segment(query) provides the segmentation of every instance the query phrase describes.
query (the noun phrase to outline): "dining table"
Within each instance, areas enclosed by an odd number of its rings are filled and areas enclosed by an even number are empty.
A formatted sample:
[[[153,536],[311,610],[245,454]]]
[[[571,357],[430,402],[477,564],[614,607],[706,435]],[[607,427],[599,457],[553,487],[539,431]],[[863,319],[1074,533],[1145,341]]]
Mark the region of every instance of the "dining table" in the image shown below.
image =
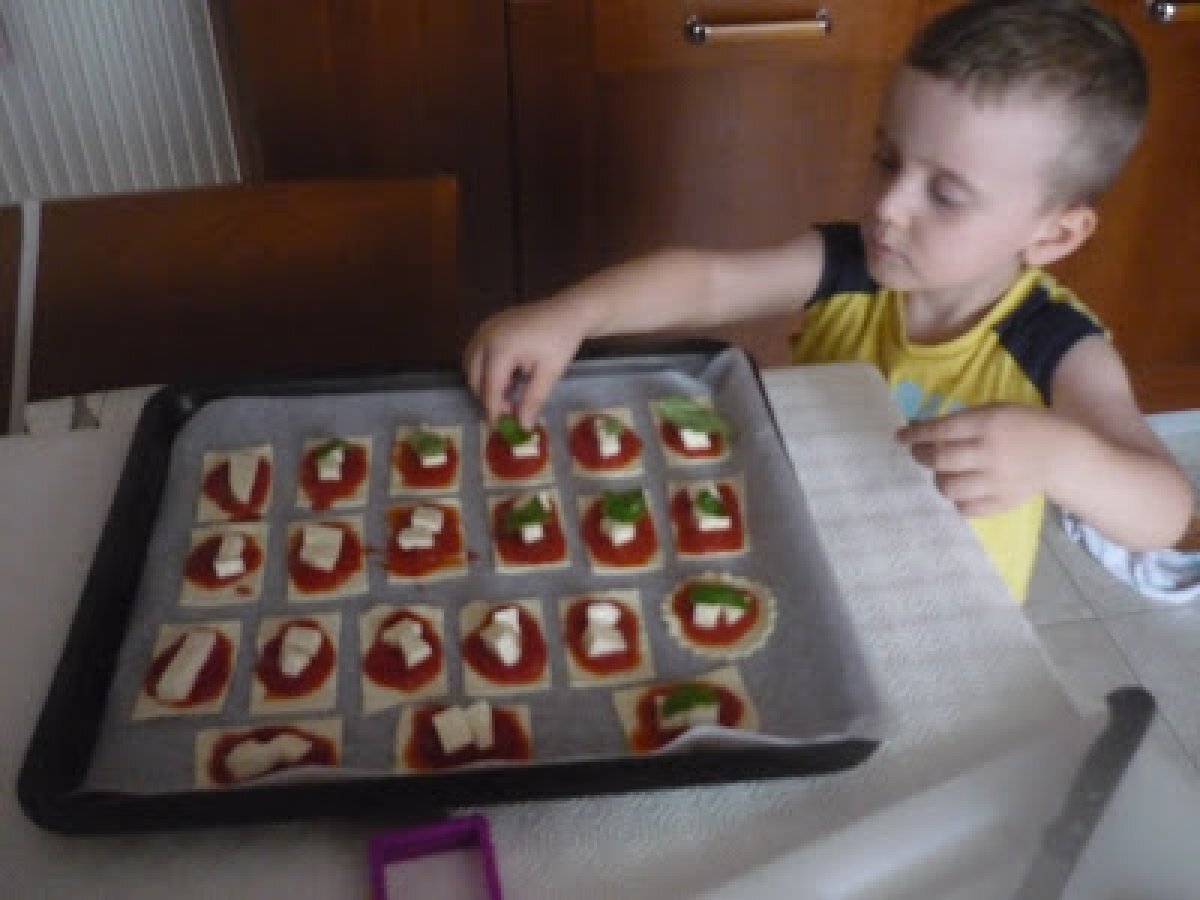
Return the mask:
[[[1021,608],[1008,593],[970,528],[894,434],[904,421],[883,380],[870,366],[849,363],[764,369],[762,384],[884,707],[877,748],[866,760],[843,771],[560,799],[488,804],[455,812],[482,813],[490,828],[505,897],[526,898],[1013,896],[1048,851],[1044,836],[1060,818],[1079,767],[1108,720],[1105,708],[1080,708],[1065,690]],[[0,894],[29,898],[368,897],[367,844],[373,836],[414,823],[404,810],[369,810],[358,816],[93,835],[68,835],[45,830],[27,818],[13,789],[80,597],[142,406],[154,385],[108,392],[97,426],[0,438],[0,706],[5,726],[0,745]],[[449,896],[430,881],[403,896]]]

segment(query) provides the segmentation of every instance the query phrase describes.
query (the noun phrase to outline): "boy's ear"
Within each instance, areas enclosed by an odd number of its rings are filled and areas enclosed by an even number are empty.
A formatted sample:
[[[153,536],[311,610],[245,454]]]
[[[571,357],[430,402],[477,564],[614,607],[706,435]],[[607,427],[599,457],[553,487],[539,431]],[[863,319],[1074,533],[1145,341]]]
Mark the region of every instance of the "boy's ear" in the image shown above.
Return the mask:
[[[1064,258],[1079,248],[1095,231],[1099,216],[1092,206],[1085,204],[1076,204],[1049,214],[1036,231],[1033,239],[1024,251],[1024,261],[1027,265],[1042,267]]]

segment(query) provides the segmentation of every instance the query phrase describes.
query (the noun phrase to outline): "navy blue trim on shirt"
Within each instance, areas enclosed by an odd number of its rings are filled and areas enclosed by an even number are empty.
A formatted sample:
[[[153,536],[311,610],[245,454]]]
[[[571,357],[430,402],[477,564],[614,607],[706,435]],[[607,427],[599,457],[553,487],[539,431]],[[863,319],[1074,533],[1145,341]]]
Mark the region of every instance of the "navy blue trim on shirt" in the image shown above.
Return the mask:
[[[1044,285],[1038,284],[1021,304],[994,327],[1001,343],[1037,388],[1047,406],[1051,405],[1051,397],[1053,377],[1062,358],[1076,343],[1089,336],[1103,334],[1103,330],[1092,319],[1069,303],[1053,301]]]
[[[876,293],[880,286],[870,275],[866,266],[866,253],[860,226],[854,222],[831,222],[827,223],[817,223],[814,227],[822,236],[824,243],[824,263],[819,283],[807,305],[840,293]]]

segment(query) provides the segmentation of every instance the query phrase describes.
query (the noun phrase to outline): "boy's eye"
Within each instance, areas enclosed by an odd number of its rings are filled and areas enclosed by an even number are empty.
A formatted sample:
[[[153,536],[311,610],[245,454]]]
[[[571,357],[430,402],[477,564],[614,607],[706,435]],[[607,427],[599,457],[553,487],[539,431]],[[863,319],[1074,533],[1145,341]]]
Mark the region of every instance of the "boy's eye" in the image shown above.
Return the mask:
[[[900,167],[899,161],[895,154],[882,150],[876,150],[872,155],[872,162],[879,170],[885,173],[892,174],[898,171]]]
[[[935,204],[944,207],[956,207],[962,205],[964,198],[951,186],[945,184],[936,179],[930,183],[929,190],[930,197]]]

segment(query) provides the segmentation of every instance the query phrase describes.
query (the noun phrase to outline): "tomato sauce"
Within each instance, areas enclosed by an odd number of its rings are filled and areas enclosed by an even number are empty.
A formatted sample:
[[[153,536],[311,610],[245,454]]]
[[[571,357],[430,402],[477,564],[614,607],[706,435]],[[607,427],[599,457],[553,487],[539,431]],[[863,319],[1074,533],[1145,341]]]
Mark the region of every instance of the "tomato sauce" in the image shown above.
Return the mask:
[[[625,427],[620,435],[618,452],[612,457],[601,457],[594,424],[598,416],[593,413],[583,417],[571,430],[568,436],[568,445],[573,458],[585,469],[599,471],[623,469],[637,459],[641,451],[642,442],[633,429]]]
[[[641,662],[642,656],[638,641],[638,622],[636,614],[617,599],[606,597],[601,601],[615,605],[620,614],[615,627],[625,640],[626,647],[624,651],[593,657],[586,655],[583,639],[588,625],[587,608],[593,602],[597,602],[597,598],[584,597],[572,604],[564,617],[564,640],[577,664],[587,671],[599,676],[611,675],[634,668]]]
[[[301,487],[309,499],[313,510],[326,510],[336,501],[352,497],[366,478],[368,473],[367,451],[364,447],[355,443],[345,443],[340,479],[329,481],[320,480],[318,470],[318,459],[321,446],[314,447],[305,456],[302,462],[299,479]]]
[[[520,657],[514,665],[506,666],[493,654],[480,635],[480,631],[491,622],[490,613],[481,625],[463,639],[462,657],[477,673],[495,684],[512,685],[523,685],[536,681],[544,673],[547,663],[547,649],[544,638],[536,620],[525,610],[519,607],[513,607],[519,611],[520,633]]]
[[[441,672],[444,656],[441,642],[431,624],[423,617],[410,611],[399,611],[390,615],[381,622],[363,661],[363,671],[366,676],[379,685],[407,692],[416,691],[430,682]],[[407,618],[420,626],[422,639],[431,647],[431,654],[413,667],[407,666],[403,652],[398,648],[384,642],[381,635],[394,625]]]
[[[410,525],[415,506],[398,506],[388,510],[388,538],[386,564],[388,572],[399,576],[416,577],[429,574],[438,570],[462,565],[465,559],[459,513],[452,505],[428,504],[443,511],[443,527],[435,534],[432,548],[417,548],[406,550],[399,547],[397,540],[399,533]]]
[[[433,723],[433,717],[447,707],[434,705],[415,710],[412,718],[413,726],[412,734],[404,750],[404,760],[408,767],[418,770],[439,770],[487,760],[527,761],[532,758],[532,745],[529,737],[517,716],[509,710],[492,707],[493,746],[486,750],[481,750],[471,744],[452,754],[445,754]]]
[[[185,562],[184,575],[190,581],[206,589],[214,590],[226,587],[255,572],[262,565],[263,551],[257,541],[250,534],[243,534],[245,540],[242,556],[244,572],[223,578],[216,574],[215,563],[222,539],[220,535],[212,535],[204,540],[191,550]]]
[[[669,422],[663,422],[660,429],[660,433],[664,444],[676,454],[683,457],[695,459],[704,459],[720,457],[723,453],[724,447],[724,436],[718,432],[707,434],[711,445],[706,449],[688,449],[683,443],[678,426]]]
[[[728,484],[718,484],[718,491],[731,522],[730,527],[722,530],[703,531],[698,527],[691,497],[686,489],[678,490],[671,501],[670,514],[675,527],[677,545],[680,552],[695,554],[736,551],[744,548],[744,529],[741,512],[735,491]]]
[[[311,593],[333,590],[347,581],[362,568],[363,549],[362,543],[352,527],[342,523],[330,522],[325,524],[342,529],[344,536],[338,558],[332,570],[327,572],[307,564],[300,556],[303,539],[303,530],[297,530],[290,540],[288,556],[288,569],[290,578],[298,591]]]
[[[213,629],[216,639],[213,648],[200,670],[190,692],[184,700],[176,702],[165,700],[157,694],[158,682],[185,641],[187,634],[181,634],[167,647],[156,656],[150,665],[143,681],[143,686],[147,693],[161,703],[177,708],[191,707],[215,700],[220,696],[232,673],[233,643],[219,630]]]
[[[446,462],[439,466],[423,466],[418,453],[405,441],[399,442],[393,457],[393,464],[400,475],[402,483],[408,488],[435,489],[451,486],[454,482],[458,471],[459,457],[454,441],[447,439],[445,446],[446,450]]]
[[[336,654],[332,643],[317,621],[307,618],[289,620],[264,646],[255,668],[256,675],[264,687],[268,698],[292,698],[306,696],[318,690],[332,671],[336,660]],[[322,639],[320,647],[305,669],[294,676],[289,676],[281,670],[281,656],[284,634],[291,625],[312,627],[321,631]]]
[[[248,502],[243,503],[234,497],[229,482],[229,460],[222,460],[205,476],[202,486],[203,493],[217,506],[234,520],[259,518],[269,491],[272,465],[268,459],[260,457],[258,463]]]
[[[339,763],[336,744],[327,738],[292,726],[283,725],[259,726],[249,731],[223,735],[214,745],[208,766],[208,775],[214,783],[222,785],[236,784],[238,780],[228,769],[227,760],[230,753],[243,741],[252,740],[266,743],[282,734],[293,734],[310,742],[310,747],[305,756],[295,762],[281,761],[264,775],[287,768],[309,765],[335,766]]]
[[[636,567],[645,565],[652,559],[658,548],[658,544],[651,517],[647,512],[635,524],[635,534],[631,541],[615,547],[600,525],[604,516],[603,501],[597,498],[586,511],[581,526],[582,537],[596,561],[604,565],[615,567]]]
[[[686,732],[687,728],[662,729],[660,725],[656,697],[668,695],[677,686],[665,685],[649,689],[640,698],[636,707],[636,725],[630,737],[631,748],[638,753],[648,752],[664,746]],[[743,715],[744,705],[739,697],[725,687],[704,683],[716,692],[719,704],[718,724],[728,727],[735,727]]]
[[[486,443],[485,450],[486,461],[490,472],[496,477],[508,480],[522,480],[538,475],[546,468],[549,457],[547,434],[543,426],[539,425],[534,428],[538,436],[538,452],[534,457],[523,458],[514,456],[510,446],[497,431],[492,430]]]
[[[740,593],[747,599],[748,605],[741,618],[731,624],[727,624],[722,616],[713,628],[703,628],[695,626],[693,618],[693,604],[688,595],[689,586],[697,582],[689,582],[672,595],[671,606],[679,620],[684,634],[687,639],[699,645],[714,647],[727,647],[737,643],[753,629],[759,618],[760,601],[752,592],[739,588]]]
[[[504,526],[506,517],[513,507],[515,500],[506,500],[496,505],[493,512],[492,529],[499,558],[511,565],[542,565],[564,560],[567,555],[566,543],[556,506],[550,510],[546,522],[542,523],[543,535],[541,540],[527,544],[521,538],[520,533],[513,534],[506,532]]]

